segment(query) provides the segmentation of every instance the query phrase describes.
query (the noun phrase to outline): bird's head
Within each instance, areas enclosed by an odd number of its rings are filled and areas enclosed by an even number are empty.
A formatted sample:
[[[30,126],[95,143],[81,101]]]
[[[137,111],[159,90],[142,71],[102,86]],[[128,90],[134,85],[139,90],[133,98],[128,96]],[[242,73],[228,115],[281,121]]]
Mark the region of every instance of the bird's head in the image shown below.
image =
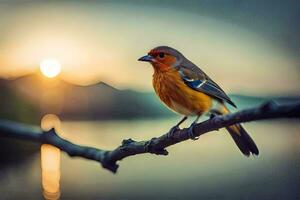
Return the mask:
[[[180,52],[173,48],[165,46],[160,46],[153,49],[146,55],[138,59],[138,61],[150,62],[155,69],[157,70],[164,71],[169,69],[178,67],[185,58]]]

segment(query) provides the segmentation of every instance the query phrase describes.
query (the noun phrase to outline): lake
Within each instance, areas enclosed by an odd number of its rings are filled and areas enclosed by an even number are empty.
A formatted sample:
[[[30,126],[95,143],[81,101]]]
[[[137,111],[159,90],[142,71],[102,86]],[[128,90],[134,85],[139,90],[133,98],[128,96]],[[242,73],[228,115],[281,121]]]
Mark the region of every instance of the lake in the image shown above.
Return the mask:
[[[0,180],[0,199],[58,199],[60,194],[60,199],[163,199],[300,199],[300,192],[299,188],[300,180],[300,122],[295,120],[273,120],[275,121],[251,122],[244,125],[259,147],[261,154],[257,157],[252,156],[248,158],[243,156],[233,142],[230,136],[223,129],[201,136],[199,140],[195,141],[190,140],[170,147],[168,156],[160,156],[148,154],[139,155],[127,158],[119,162],[120,166],[118,173],[114,174],[102,168],[99,163],[79,158],[71,158],[64,153],[52,152],[49,159],[53,159],[53,155],[57,156],[59,166],[55,171],[51,171],[47,174],[41,171],[41,152],[27,158],[22,164],[8,166],[2,170]],[[123,139],[130,138],[137,140],[145,140],[163,134],[180,118],[122,121],[66,121],[61,123],[60,135],[76,143],[106,149],[112,149],[118,146]],[[57,190],[55,194],[47,193],[47,188]]]

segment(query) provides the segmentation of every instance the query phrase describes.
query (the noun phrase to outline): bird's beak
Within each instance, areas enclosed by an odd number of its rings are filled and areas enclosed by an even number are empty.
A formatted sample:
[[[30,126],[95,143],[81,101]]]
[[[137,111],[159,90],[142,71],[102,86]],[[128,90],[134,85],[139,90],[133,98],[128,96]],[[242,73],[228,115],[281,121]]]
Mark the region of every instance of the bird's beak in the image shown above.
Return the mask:
[[[153,57],[149,55],[146,55],[138,59],[138,61],[151,62],[153,62],[154,58]]]

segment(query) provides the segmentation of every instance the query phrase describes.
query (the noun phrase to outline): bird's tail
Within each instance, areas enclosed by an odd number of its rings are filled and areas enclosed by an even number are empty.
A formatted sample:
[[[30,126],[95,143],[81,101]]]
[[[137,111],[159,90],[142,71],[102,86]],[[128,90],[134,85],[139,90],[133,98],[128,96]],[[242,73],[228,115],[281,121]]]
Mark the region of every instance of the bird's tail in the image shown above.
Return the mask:
[[[244,155],[249,156],[251,152],[251,154],[258,155],[259,153],[259,151],[254,141],[253,140],[246,131],[240,124],[236,124],[225,128],[229,133],[240,150]],[[226,106],[224,104],[220,110],[218,110],[218,114],[222,114],[222,115],[230,113],[230,112]]]

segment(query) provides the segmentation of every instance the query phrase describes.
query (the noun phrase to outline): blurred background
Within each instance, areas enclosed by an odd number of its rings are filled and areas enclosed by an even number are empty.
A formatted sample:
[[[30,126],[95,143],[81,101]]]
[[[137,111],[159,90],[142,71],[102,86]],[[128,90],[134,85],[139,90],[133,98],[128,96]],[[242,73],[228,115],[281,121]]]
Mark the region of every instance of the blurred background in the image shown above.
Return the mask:
[[[240,109],[256,106],[271,99],[278,103],[296,101],[300,96],[300,5],[299,1],[243,0],[201,0],[197,1],[165,0],[140,1],[136,0],[109,1],[47,0],[0,0],[0,118],[40,126],[45,130],[54,126],[61,136],[76,143],[106,149],[114,149],[124,139],[146,140],[166,132],[181,118],[161,105],[152,88],[152,66],[136,61],[155,46],[164,45],[174,47],[199,66],[226,91]],[[150,155],[141,155],[128,158],[122,161],[118,174],[114,175],[103,169],[95,162],[77,158],[73,159],[51,146],[4,138],[0,138],[0,199],[210,199],[299,199],[300,169],[300,123],[296,120],[272,120],[244,124],[261,150],[258,157],[244,158],[224,130],[202,136],[200,140],[184,142],[169,148],[170,155],[166,157]],[[184,126],[190,126],[188,121]]]

